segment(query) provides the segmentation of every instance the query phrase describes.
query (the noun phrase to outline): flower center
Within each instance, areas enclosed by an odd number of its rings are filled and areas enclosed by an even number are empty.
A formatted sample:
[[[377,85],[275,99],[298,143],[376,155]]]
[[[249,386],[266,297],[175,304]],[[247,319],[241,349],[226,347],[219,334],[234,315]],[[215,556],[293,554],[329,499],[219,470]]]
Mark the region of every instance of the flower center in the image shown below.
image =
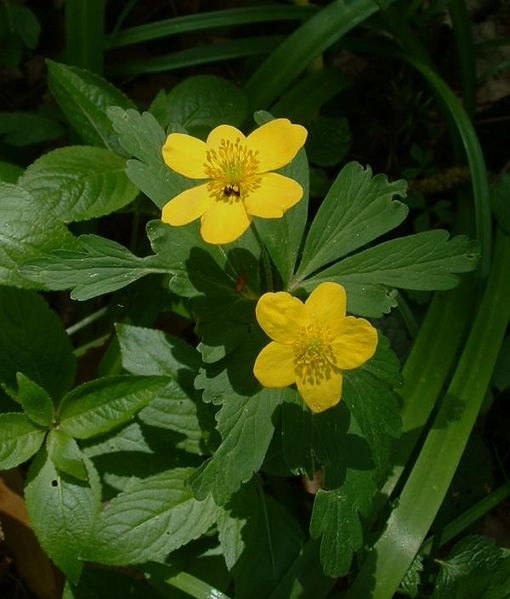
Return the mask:
[[[218,148],[207,150],[207,161],[205,165],[206,174],[209,179],[208,186],[209,193],[217,200],[232,203],[241,200],[260,185],[260,179],[257,175],[259,162],[256,156],[258,152],[251,150],[238,138],[234,141],[222,139]]]
[[[328,329],[325,327],[311,325],[301,328],[299,339],[293,344],[295,370],[298,377],[304,379],[311,384],[319,384],[321,380],[329,378],[331,372],[334,367],[332,363],[335,361],[331,346],[331,336]]]

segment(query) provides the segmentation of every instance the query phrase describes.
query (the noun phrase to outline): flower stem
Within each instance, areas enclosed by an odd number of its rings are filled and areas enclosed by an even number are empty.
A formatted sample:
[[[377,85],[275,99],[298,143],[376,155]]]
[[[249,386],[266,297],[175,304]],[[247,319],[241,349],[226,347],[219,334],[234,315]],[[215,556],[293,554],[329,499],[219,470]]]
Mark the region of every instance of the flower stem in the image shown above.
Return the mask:
[[[272,269],[270,260],[268,252],[257,230],[254,222],[252,221],[250,226],[259,245],[261,252],[263,266],[266,282],[266,287],[268,291],[273,291],[274,287],[273,282]]]

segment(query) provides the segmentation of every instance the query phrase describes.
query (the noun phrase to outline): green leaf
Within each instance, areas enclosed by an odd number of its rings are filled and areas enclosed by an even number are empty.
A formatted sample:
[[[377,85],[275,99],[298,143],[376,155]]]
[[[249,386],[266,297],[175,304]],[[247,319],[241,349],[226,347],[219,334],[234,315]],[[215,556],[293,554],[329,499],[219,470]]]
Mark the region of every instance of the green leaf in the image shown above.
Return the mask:
[[[126,154],[135,158],[127,161],[126,172],[131,181],[160,208],[176,195],[195,184],[192,180],[186,178],[173,171],[164,163],[162,155],[162,148],[166,138],[166,134],[153,116],[147,112],[140,114],[134,110],[123,110],[118,107],[113,107],[108,110],[108,115],[115,131],[119,137],[119,141]]]
[[[88,553],[92,530],[100,509],[101,491],[99,479],[90,460],[85,459],[88,476],[88,482],[72,479],[58,472],[44,450],[37,455],[30,469],[25,490],[25,500],[32,527],[43,549],[58,567],[75,585],[78,581],[83,565],[84,556]]]
[[[398,592],[413,599],[417,597],[419,592],[419,588],[421,583],[421,573],[424,569],[423,564],[423,559],[420,554],[417,554],[410,567],[401,582],[399,587]]]
[[[70,124],[86,143],[97,146],[103,146],[117,153],[121,152],[116,136],[106,112],[109,106],[119,106],[126,109],[135,107],[131,100],[116,88],[98,75],[87,70],[58,63],[47,59],[48,71],[48,84],[50,91],[60,106]]]
[[[55,428],[49,432],[46,443],[46,446],[49,458],[57,470],[62,474],[68,475],[79,480],[87,480],[88,476],[86,468],[83,460],[83,456],[75,440],[64,432]]]
[[[306,224],[306,217],[308,208],[309,192],[309,171],[305,150],[300,150],[296,157],[289,165],[277,171],[283,175],[296,180],[303,188],[303,197],[296,205],[286,212],[281,219],[256,219],[255,225],[283,281],[283,287],[287,286],[293,273]],[[269,113],[261,112],[255,114],[256,122],[260,125],[273,119]]]
[[[349,297],[349,285],[351,281],[357,286],[379,284],[406,289],[421,290],[442,290],[454,288],[459,280],[457,273],[468,272],[475,268],[479,258],[478,243],[463,236],[457,236],[449,240],[449,232],[442,230],[432,230],[388,241],[349,257],[317,274],[307,282],[307,287],[315,286],[324,281],[335,281],[345,285]]]
[[[0,470],[7,470],[15,467],[31,458],[37,452],[45,437],[46,431],[35,425],[25,414],[19,413],[2,413],[0,416]]]
[[[49,211],[55,218],[64,222],[71,222],[92,219],[112,213],[133,201],[138,192],[134,185],[130,182],[125,173],[125,160],[105,149],[82,146],[72,146],[54,150],[44,155],[27,168],[19,181],[19,185],[31,193],[41,210]]]
[[[510,203],[509,199],[510,195],[510,175],[506,174],[499,177],[491,189],[491,199],[492,209],[495,215],[499,225],[507,234],[510,234]]]
[[[53,421],[54,409],[51,398],[46,390],[26,376],[22,372],[18,372],[16,376],[18,388],[17,399],[30,419],[37,424],[45,427],[49,427]]]
[[[118,376],[98,379],[81,385],[66,395],[62,402],[59,412],[60,426],[62,430],[70,435],[79,439],[86,439],[102,433],[107,432],[128,421],[140,410],[163,391],[170,381],[165,377]]]
[[[71,343],[57,315],[50,309],[42,298],[32,292],[0,287],[0,357],[0,379],[10,387],[15,388],[17,372],[21,372],[48,392],[52,398],[60,398],[73,384],[75,369],[75,361]]]
[[[101,563],[116,565],[125,565],[162,560],[172,551],[204,534],[217,519],[217,508],[211,499],[201,502],[194,499],[186,483],[193,469],[179,468],[156,475],[135,483],[128,489],[113,499],[103,511],[98,521],[95,533],[94,547],[88,558]]]
[[[327,575],[334,577],[344,576],[349,571],[354,552],[361,548],[363,544],[363,531],[359,514],[368,517],[370,513],[372,502],[376,490],[371,470],[367,470],[348,468],[346,474],[345,479],[340,487],[330,490],[320,489],[315,498],[310,526],[311,535],[315,538],[322,536],[320,552],[321,562]]]
[[[351,136],[348,121],[344,118],[320,116],[317,120],[313,122],[309,130],[309,136],[307,142],[307,151],[309,156],[310,162],[319,166],[326,167],[334,166],[340,163],[345,157],[349,149],[351,141]]]
[[[267,597],[277,585],[298,554],[304,537],[299,524],[283,506],[264,492],[259,481],[254,481],[245,486],[233,496],[218,519],[218,529],[220,544],[226,562],[234,577],[236,595],[245,599]],[[254,563],[258,574],[254,577]]]
[[[17,165],[13,164],[0,160],[0,183],[4,183],[15,184],[23,172],[23,168]]]
[[[64,131],[61,125],[54,120],[44,115],[33,112],[0,112],[0,136],[2,136],[4,143],[17,147],[22,147],[55,139],[64,135]]]
[[[72,289],[71,298],[81,301],[118,290],[132,283],[145,275],[154,273],[171,272],[155,255],[141,258],[133,254],[126,248],[117,242],[95,235],[82,235],[77,240],[77,247],[73,249],[56,249],[30,261],[19,270],[24,277],[48,289],[55,290]]]
[[[358,424],[371,450],[379,477],[383,479],[387,476],[390,465],[391,450],[394,439],[400,436],[402,423],[400,418],[398,401],[392,387],[401,384],[398,360],[391,350],[387,339],[379,334],[379,341],[375,356],[359,369],[345,372],[344,381],[343,400]]]
[[[212,457],[201,466],[191,477],[190,484],[194,494],[198,499],[204,499],[211,493],[219,506],[225,504],[234,492],[238,490],[242,483],[247,482],[260,469],[274,432],[277,410],[287,390],[263,389],[250,397],[235,395],[228,397],[216,417],[222,441]]]
[[[170,122],[176,122],[183,126],[194,136],[205,137],[210,130],[222,124],[232,125],[238,127],[248,115],[248,103],[244,92],[230,81],[214,75],[196,75],[188,78],[176,85],[168,95],[168,104],[170,112]]]
[[[437,560],[440,566],[440,571],[436,580],[436,585],[434,597],[451,597],[462,581],[470,574],[476,570],[480,574],[482,570],[489,574],[496,568],[497,564],[502,558],[502,552],[493,539],[479,535],[471,535],[464,538],[453,547],[446,560]]]
[[[66,582],[61,599],[154,599],[152,592],[148,587],[145,581],[136,581],[128,573],[124,574],[110,570],[102,570],[95,568],[85,569],[81,577],[77,586],[72,585],[68,580]]]
[[[312,224],[306,240],[302,259],[296,276],[301,280],[318,269],[348,254],[399,225],[406,218],[408,207],[394,199],[394,195],[404,197],[406,192],[406,183],[402,180],[390,183],[385,175],[380,174],[373,177],[370,167],[364,168],[356,162],[351,162],[342,169],[323,202]]]
[[[27,7],[20,4],[13,3],[9,3],[8,8],[8,18],[13,31],[17,33],[26,47],[30,49],[35,49],[38,45],[41,28],[39,21],[33,11]]]
[[[0,183],[0,283],[8,285],[22,287],[34,287],[34,284],[19,274],[19,266],[56,248],[74,248],[75,240],[63,224],[55,221],[51,213],[40,210],[35,201],[30,194],[16,186]]]

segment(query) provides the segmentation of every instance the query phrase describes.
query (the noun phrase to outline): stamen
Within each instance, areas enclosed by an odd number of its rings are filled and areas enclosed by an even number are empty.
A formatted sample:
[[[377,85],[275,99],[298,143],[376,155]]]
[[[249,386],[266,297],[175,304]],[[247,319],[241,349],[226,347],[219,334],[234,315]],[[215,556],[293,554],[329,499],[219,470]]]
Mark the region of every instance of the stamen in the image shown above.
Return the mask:
[[[295,355],[294,360],[296,373],[298,377],[303,379],[310,384],[319,384],[321,380],[330,378],[332,372],[334,367],[335,358],[330,344],[331,340],[331,336],[328,329],[325,327],[310,325],[301,329],[300,334],[300,339],[294,343],[294,351]]]

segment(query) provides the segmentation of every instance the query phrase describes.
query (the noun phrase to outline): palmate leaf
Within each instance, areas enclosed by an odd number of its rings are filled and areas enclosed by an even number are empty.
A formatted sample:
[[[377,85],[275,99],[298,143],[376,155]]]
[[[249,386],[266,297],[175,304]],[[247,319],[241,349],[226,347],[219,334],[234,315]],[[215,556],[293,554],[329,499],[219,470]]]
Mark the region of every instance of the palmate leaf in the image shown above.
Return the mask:
[[[126,173],[133,183],[155,203],[158,208],[162,208],[170,199],[197,183],[182,176],[168,168],[162,158],[162,147],[166,138],[166,134],[153,116],[148,111],[141,114],[132,109],[124,110],[119,107],[113,107],[108,110],[108,115],[115,131],[119,137],[119,142],[127,155],[134,157],[127,162]]]
[[[370,167],[363,168],[359,163],[351,162],[342,169],[323,202],[310,228],[304,247],[302,259],[295,278],[300,281],[315,271],[357,249],[399,225],[406,217],[408,210],[405,205],[394,199],[394,196],[405,196],[407,186],[403,179],[390,183],[384,175],[373,176]]]
[[[87,558],[102,563],[114,565],[125,565],[162,560],[172,551],[204,534],[217,519],[218,509],[211,498],[200,503],[193,497],[186,483],[193,469],[185,468],[177,468],[136,482],[112,500],[104,510],[98,520],[94,536],[94,546]]]
[[[125,174],[125,159],[105,149],[85,146],[71,146],[54,150],[44,155],[27,168],[18,181],[18,185],[30,192],[40,211],[48,212],[56,219],[67,223],[95,218],[112,213],[133,201],[138,191]]]
[[[228,567],[232,571],[235,584],[236,596],[246,599],[267,597],[278,584],[298,554],[304,538],[300,525],[282,505],[263,491],[259,481],[253,481],[240,489],[233,497],[220,514],[217,524],[221,549]],[[253,575],[254,563],[257,567],[257,576]]]
[[[308,291],[325,281],[334,281],[343,285],[347,293],[349,312],[366,316],[377,317],[388,311],[384,300],[393,288],[420,290],[441,290],[450,289],[458,283],[458,273],[468,272],[475,268],[479,255],[477,242],[469,240],[464,236],[458,236],[449,240],[449,232],[442,230],[432,230],[388,241],[353,255],[316,274],[304,282],[304,286]]]
[[[92,530],[100,508],[101,491],[99,478],[90,461],[85,458],[84,462],[87,470],[88,481],[81,481],[59,473],[44,450],[38,454],[29,471],[25,492],[25,499],[32,527],[42,547],[52,560],[73,583],[77,583],[82,569],[84,556],[88,553]]]

